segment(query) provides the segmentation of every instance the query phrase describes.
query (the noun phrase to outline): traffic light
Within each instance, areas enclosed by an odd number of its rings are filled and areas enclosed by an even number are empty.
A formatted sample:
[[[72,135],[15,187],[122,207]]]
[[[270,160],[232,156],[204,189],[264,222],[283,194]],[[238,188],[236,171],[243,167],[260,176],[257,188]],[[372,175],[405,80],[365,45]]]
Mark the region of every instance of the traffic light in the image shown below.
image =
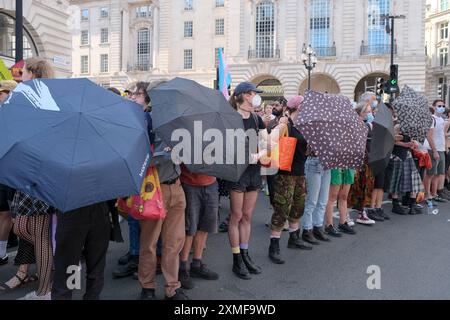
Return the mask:
[[[390,66],[390,78],[388,82],[388,90],[390,94],[396,93],[399,91],[398,80],[398,65],[395,64]]]
[[[444,85],[440,84],[438,86],[438,97],[442,97],[443,93],[443,92],[442,88],[443,90],[443,86]]]
[[[378,96],[382,96],[384,94],[385,86],[385,79],[383,78],[377,78],[376,83],[376,95]]]
[[[438,97],[445,100],[446,99],[447,91],[447,84],[445,83],[443,83],[438,85]]]

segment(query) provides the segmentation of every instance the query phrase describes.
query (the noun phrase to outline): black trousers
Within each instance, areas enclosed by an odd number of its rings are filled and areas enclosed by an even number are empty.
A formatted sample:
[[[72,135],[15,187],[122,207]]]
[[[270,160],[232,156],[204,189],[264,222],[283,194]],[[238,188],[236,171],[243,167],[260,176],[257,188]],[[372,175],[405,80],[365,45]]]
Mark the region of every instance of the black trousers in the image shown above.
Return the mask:
[[[104,272],[106,260],[106,254],[110,238],[111,226],[108,207],[106,203],[100,203],[77,209],[69,212],[57,214],[56,247],[54,260],[55,266],[55,270],[52,289],[52,300],[68,300],[72,299],[72,289],[68,288],[67,279],[74,274],[66,272],[70,266],[79,266],[82,253],[86,260],[86,291],[83,297],[84,300],[98,300],[104,284]]]

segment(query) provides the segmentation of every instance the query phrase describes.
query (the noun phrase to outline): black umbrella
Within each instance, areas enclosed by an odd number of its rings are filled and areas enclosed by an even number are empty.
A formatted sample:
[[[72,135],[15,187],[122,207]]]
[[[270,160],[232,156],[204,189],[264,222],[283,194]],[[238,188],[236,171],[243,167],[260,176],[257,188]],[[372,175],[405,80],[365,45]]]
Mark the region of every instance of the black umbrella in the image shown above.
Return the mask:
[[[395,137],[393,120],[392,114],[382,102],[378,107],[378,111],[373,122],[373,127],[371,143],[369,154],[369,165],[374,175],[375,176],[384,171],[388,165],[395,141],[394,138]]]
[[[192,80],[176,78],[170,81],[150,90],[149,94],[151,99],[153,127],[157,134],[166,144],[172,148],[172,156],[180,155],[182,161],[191,172],[214,176],[229,181],[237,181],[248,166],[248,158],[247,154],[248,144],[245,138],[243,120],[241,115],[235,110],[231,106],[219,91],[205,87]]]

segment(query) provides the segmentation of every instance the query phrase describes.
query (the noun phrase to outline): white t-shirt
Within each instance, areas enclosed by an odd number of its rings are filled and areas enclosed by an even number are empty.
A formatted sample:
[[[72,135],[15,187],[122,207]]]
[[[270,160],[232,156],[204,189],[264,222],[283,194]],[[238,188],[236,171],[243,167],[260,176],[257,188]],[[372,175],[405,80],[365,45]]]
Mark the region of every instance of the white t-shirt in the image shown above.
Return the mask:
[[[444,131],[445,127],[445,121],[442,117],[438,117],[434,115],[433,116],[434,120],[432,124],[431,128],[433,131],[433,139],[436,149],[436,151],[441,152],[445,152],[446,150],[446,135]],[[426,140],[425,139],[424,146],[429,150],[431,150],[431,148],[428,141]]]

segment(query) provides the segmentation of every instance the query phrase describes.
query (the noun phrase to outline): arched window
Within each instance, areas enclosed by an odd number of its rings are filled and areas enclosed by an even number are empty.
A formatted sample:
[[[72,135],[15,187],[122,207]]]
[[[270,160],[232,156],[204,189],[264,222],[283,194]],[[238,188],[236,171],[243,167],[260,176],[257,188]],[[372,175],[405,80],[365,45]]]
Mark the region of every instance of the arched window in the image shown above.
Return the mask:
[[[147,28],[143,28],[138,30],[137,39],[137,69],[140,71],[147,71],[151,68],[150,63],[150,30]]]
[[[313,48],[319,56],[327,55],[327,50],[331,44],[331,0],[311,0],[310,7],[310,43]]]
[[[271,1],[266,0],[260,2],[256,7],[256,58],[273,58],[275,51],[275,4]]]
[[[15,40],[16,42],[15,33],[15,19],[7,14],[0,12],[0,55],[5,56],[11,58],[15,58]],[[33,56],[37,56],[38,52],[28,31],[24,27],[23,32],[24,36],[23,41],[23,58],[26,59]]]
[[[368,0],[368,54],[384,54],[390,52],[390,36],[386,32],[386,25],[389,20],[382,17],[382,15],[390,15],[390,0]]]

